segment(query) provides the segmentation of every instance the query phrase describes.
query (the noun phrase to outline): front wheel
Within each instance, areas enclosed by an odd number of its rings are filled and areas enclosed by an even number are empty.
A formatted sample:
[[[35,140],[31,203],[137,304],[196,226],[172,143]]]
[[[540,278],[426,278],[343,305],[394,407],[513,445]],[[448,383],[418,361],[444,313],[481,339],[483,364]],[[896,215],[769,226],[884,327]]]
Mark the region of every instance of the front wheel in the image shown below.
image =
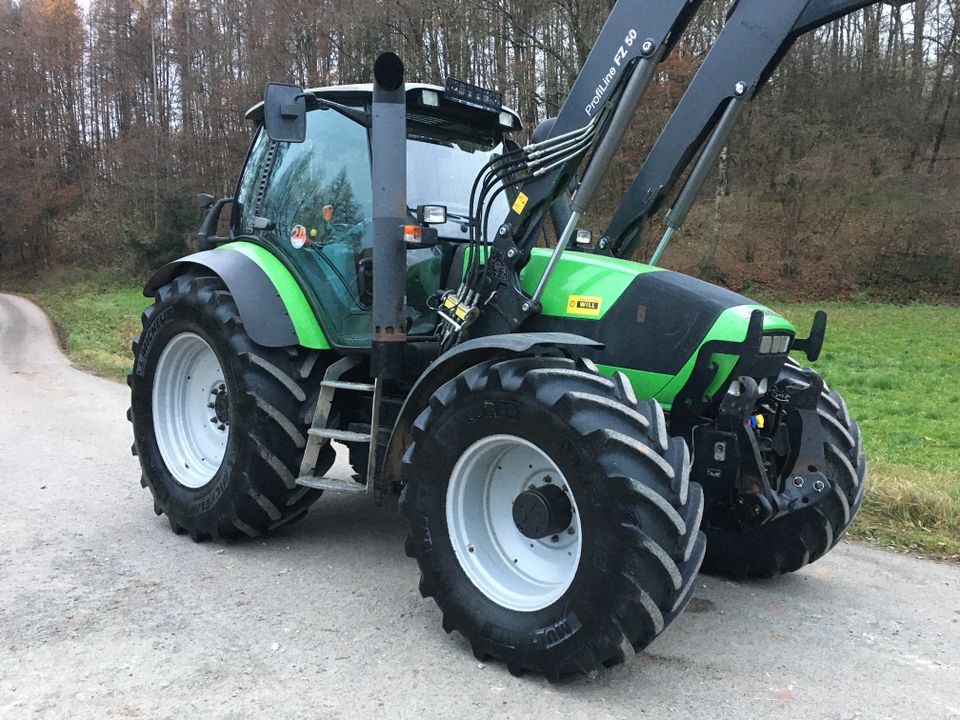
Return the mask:
[[[662,411],[654,401],[638,403],[623,375],[610,380],[599,376],[592,364],[559,358],[521,358],[475,365],[441,387],[413,425],[413,441],[404,458],[402,509],[411,523],[406,551],[420,563],[422,595],[434,598],[443,613],[443,628],[465,635],[478,658],[494,657],[504,660],[511,672],[536,671],[553,678],[615,664],[649,644],[681,611],[690,599],[706,542],[698,528],[704,507],[701,487],[688,481],[689,456],[682,439],[668,439]]]

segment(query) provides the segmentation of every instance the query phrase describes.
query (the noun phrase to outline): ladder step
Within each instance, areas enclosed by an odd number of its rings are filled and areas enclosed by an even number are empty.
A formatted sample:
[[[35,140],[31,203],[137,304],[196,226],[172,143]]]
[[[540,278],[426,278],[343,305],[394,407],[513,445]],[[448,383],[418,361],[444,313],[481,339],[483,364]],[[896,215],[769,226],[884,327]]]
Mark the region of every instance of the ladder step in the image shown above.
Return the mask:
[[[372,439],[372,435],[368,433],[363,433],[325,428],[310,428],[307,433],[312,436],[345,442],[360,442],[369,443]]]
[[[302,476],[296,479],[297,485],[333,492],[358,493],[364,493],[366,489],[365,485],[360,484],[352,480],[345,480],[328,477]]]
[[[374,384],[335,380],[321,380],[321,386],[324,387],[365,392],[370,392],[374,391]]]

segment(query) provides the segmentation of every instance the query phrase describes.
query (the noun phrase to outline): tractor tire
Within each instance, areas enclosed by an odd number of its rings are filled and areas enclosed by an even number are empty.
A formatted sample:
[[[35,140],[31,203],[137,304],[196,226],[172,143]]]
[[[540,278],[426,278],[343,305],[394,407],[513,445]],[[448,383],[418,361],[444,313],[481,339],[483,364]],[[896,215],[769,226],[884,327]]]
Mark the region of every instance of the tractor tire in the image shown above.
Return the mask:
[[[814,505],[774,520],[758,527],[739,532],[707,528],[708,548],[703,567],[705,573],[736,579],[767,578],[798,570],[822,557],[837,544],[850,525],[862,505],[867,470],[860,431],[857,424],[849,415],[846,404],[840,395],[824,385],[818,404],[818,413],[825,436],[824,449],[827,465],[824,472],[832,484],[831,492]],[[807,385],[799,366],[791,360],[783,369],[777,382]]]
[[[625,376],[601,377],[592,363],[561,358],[523,357],[483,363],[468,369],[438,389],[412,427],[413,441],[404,453],[401,509],[411,524],[405,551],[419,563],[421,595],[433,598],[442,612],[444,629],[466,636],[476,657],[503,659],[511,673],[540,672],[551,680],[618,664],[653,641],[690,601],[706,541],[699,528],[703,510],[702,487],[689,481],[689,454],[683,439],[668,439],[662,410],[655,401],[638,402]],[[543,512],[530,507],[545,502]]]
[[[174,533],[188,533],[195,541],[243,536],[254,537],[302,517],[321,492],[295,485],[306,437],[312,392],[323,372],[318,353],[300,348],[265,348],[254,343],[245,332],[232,296],[218,277],[184,275],[157,290],[155,303],[142,314],[143,332],[133,341],[134,368],[128,377],[132,402],[128,415],[134,430],[133,453],[139,457],[142,470],[141,484],[152,492],[156,514],[166,514]],[[326,447],[317,465],[322,472],[334,461],[334,450]]]

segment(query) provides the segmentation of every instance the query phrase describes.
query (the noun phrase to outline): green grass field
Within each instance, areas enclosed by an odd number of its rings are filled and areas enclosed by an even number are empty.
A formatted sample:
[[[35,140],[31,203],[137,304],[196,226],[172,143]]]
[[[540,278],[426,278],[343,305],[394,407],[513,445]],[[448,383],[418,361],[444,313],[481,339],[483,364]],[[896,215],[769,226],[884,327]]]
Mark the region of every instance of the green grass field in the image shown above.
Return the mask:
[[[870,467],[870,483],[864,507],[852,534],[881,544],[928,555],[960,558],[960,414],[960,308],[863,304],[806,305],[774,303],[776,308],[806,332],[816,308],[825,308],[830,316],[825,351],[816,365],[831,385],[842,393],[862,428]],[[120,381],[131,367],[130,340],[139,330],[139,315],[148,301],[131,282],[94,274],[78,277],[54,274],[32,282],[5,283],[5,288],[30,296],[46,308],[63,331],[67,353],[77,366]]]
[[[822,356],[816,364],[831,386],[842,394],[862,430],[869,463],[870,484],[862,512],[855,527],[855,533],[881,543],[951,557],[960,555],[960,402],[960,307],[829,304],[775,306],[805,333],[817,308],[822,306],[829,314],[827,338]]]

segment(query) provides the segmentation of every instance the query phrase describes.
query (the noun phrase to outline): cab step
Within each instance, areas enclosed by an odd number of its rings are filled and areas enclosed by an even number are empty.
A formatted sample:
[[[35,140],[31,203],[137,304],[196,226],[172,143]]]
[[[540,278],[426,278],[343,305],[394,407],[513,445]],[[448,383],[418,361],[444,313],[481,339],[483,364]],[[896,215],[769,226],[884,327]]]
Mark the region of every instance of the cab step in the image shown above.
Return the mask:
[[[298,485],[320,490],[336,492],[355,493],[364,493],[366,489],[365,485],[359,483],[351,479],[343,479],[327,477],[303,476],[296,479],[296,484]]]
[[[381,394],[381,388],[378,378],[372,383],[365,383],[341,380],[341,377],[361,362],[361,356],[347,356],[330,365],[325,373],[313,417],[296,484],[325,491],[373,494],[378,442],[373,441],[374,433],[357,432],[328,427],[335,392],[349,392],[372,393],[371,428],[378,428]],[[315,471],[320,452],[331,440],[346,443],[367,443],[369,447],[367,476],[364,484],[348,479],[316,476]]]
[[[334,440],[344,442],[370,442],[372,438],[370,434],[336,429],[322,428],[318,429],[310,428],[307,434],[313,437],[325,438],[329,440]]]
[[[362,392],[373,392],[375,389],[375,383],[361,383],[348,381],[332,380],[323,380],[321,383],[321,387],[329,387],[335,389],[341,389]]]

